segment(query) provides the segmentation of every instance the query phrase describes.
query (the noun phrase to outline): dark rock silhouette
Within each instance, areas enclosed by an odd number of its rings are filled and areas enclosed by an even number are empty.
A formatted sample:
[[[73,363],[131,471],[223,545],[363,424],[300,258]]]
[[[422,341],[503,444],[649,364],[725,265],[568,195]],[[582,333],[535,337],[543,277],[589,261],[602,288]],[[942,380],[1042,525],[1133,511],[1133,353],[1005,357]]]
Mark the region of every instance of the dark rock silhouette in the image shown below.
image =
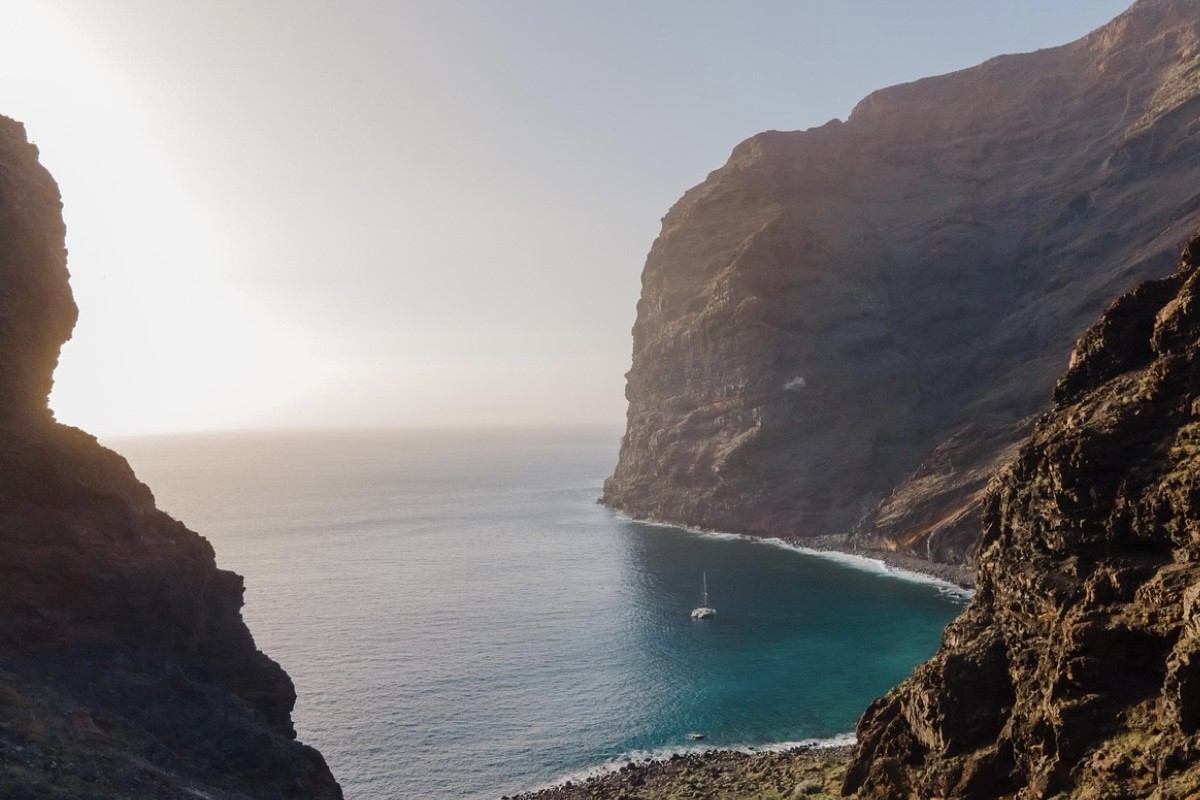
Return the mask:
[[[1189,798],[1200,795],[1200,761],[1195,757],[1200,729],[1200,234],[1187,247],[1174,275],[1141,286],[1116,300],[1080,341],[1056,389],[1053,409],[1038,419],[1032,438],[993,482],[985,499],[977,595],[964,614],[946,630],[940,653],[867,711],[858,727],[859,742],[847,774],[846,789],[871,797],[1123,797]]]
[[[759,134],[737,146],[727,164],[683,196],[668,213],[645,266],[628,381],[628,425],[617,470],[605,485],[604,502],[638,517],[739,532],[797,537],[852,533],[857,545],[958,562],[971,560],[978,542],[978,505],[988,477],[1029,433],[1029,421],[1045,404],[1076,338],[1111,299],[1141,281],[1168,273],[1180,245],[1200,222],[1200,5],[1182,0],[1142,0],[1111,23],[1075,43],[1024,55],[998,57],[974,68],[883,90],[864,99],[847,120],[800,132]]]
[[[290,717],[296,693],[285,671],[257,649],[241,615],[242,577],[217,568],[210,543],[156,508],[150,490],[138,481],[126,461],[84,432],[55,422],[46,404],[60,347],[70,335],[77,314],[69,286],[59,191],[18,122],[0,116],[0,795],[9,798],[169,797],[256,798],[341,798],[341,792],[318,751],[297,742]]]

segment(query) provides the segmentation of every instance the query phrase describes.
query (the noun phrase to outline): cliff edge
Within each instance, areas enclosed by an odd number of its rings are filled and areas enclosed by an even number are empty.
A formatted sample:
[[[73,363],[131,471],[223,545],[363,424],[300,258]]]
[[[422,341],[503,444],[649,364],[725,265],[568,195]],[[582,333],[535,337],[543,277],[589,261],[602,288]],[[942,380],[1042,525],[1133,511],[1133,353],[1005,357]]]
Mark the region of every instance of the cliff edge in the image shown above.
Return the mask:
[[[805,131],[761,133],[737,146],[729,161],[672,206],[645,263],[627,387],[628,421],[617,469],[605,485],[603,501],[636,517],[736,532],[793,537],[852,534],[857,545],[954,562],[972,561],[977,549],[979,504],[989,476],[1012,455],[1047,399],[1075,340],[1111,299],[1144,280],[1169,273],[1179,246],[1200,223],[1200,7],[1194,0],[1141,0],[1113,22],[1074,43],[1033,53],[995,58],[977,67],[882,90],[864,99],[847,119]]]
[[[319,752],[296,741],[290,715],[295,699],[294,687],[282,668],[258,650],[241,617],[242,577],[217,567],[210,543],[156,508],[150,490],[138,481],[126,461],[82,431],[56,423],[46,404],[60,348],[71,333],[77,314],[68,282],[61,201],[56,182],[42,166],[20,123],[0,116],[0,794],[7,798],[201,797],[228,800],[247,798],[341,798],[341,792]]]
[[[858,727],[859,742],[847,775],[845,790],[876,798],[1123,797],[1188,798],[1200,795],[1200,474],[1200,234],[1187,247],[1174,275],[1142,285],[1116,300],[1077,344],[1068,369],[1055,388],[1053,409],[1038,419],[1032,438],[993,481],[984,504],[984,528],[976,597],[962,616],[948,627],[939,653],[865,713]]]

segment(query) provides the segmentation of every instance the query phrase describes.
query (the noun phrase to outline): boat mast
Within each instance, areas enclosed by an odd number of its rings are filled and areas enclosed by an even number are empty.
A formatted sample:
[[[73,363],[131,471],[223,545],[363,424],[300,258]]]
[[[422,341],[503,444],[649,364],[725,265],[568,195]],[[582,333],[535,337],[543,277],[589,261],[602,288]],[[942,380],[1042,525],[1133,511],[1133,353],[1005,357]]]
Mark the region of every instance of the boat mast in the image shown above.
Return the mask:
[[[702,607],[708,607],[708,600],[707,587],[706,572],[703,573],[703,588]]]

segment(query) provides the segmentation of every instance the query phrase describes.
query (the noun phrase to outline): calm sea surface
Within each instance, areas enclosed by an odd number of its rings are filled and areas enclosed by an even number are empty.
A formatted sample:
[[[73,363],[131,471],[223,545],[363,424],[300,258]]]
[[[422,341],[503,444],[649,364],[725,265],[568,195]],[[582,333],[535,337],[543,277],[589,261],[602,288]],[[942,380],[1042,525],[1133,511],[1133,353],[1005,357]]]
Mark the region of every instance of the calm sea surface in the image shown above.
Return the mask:
[[[159,505],[211,540],[221,565],[247,577],[245,616],[260,647],[285,666],[300,694],[294,717],[301,739],[321,749],[351,800],[406,798],[495,798],[639,755],[688,749],[690,731],[706,734],[704,745],[742,746],[834,737],[850,732],[863,709],[936,649],[943,626],[961,610],[961,603],[936,586],[907,581],[762,543],[629,522],[594,504],[603,480],[616,461],[617,435],[593,432],[439,433],[236,435],[123,439],[112,442],[156,493]],[[690,620],[705,571],[717,617],[704,623]]]

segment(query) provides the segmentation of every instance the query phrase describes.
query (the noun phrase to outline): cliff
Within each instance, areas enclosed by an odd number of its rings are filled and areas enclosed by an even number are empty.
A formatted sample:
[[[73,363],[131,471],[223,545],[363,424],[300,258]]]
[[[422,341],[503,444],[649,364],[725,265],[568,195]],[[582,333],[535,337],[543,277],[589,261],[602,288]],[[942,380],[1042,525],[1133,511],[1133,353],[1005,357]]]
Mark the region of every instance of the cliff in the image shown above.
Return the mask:
[[[1142,0],[1113,22],[1072,44],[1028,54],[997,58],[971,69],[886,89],[864,99],[847,120],[800,132],[759,134],[737,146],[727,164],[685,194],[666,215],[643,272],[627,389],[628,423],[618,466],[605,486],[603,502],[637,517],[746,533],[799,537],[853,533],[856,544],[951,561],[972,560],[977,548],[979,503],[989,475],[1010,456],[1047,400],[1075,339],[1111,299],[1139,282],[1169,272],[1179,245],[1200,222],[1200,5],[1190,0]]]
[[[9,798],[202,797],[224,800],[247,798],[341,798],[341,792],[318,752],[296,741],[290,716],[296,693],[284,670],[258,650],[241,616],[242,577],[218,568],[209,542],[156,508],[150,490],[137,480],[125,460],[82,431],[56,423],[46,404],[60,347],[72,331],[77,314],[68,282],[60,195],[20,124],[0,116],[0,795]]]
[[[1183,798],[1200,796],[1200,554],[1200,234],[1187,247],[1175,273],[1122,295],[1081,339],[1054,393],[1054,407],[1038,420],[1032,438],[992,483],[984,505],[977,595],[964,614],[946,630],[941,652],[865,713],[858,727],[859,743],[847,775],[845,790],[876,798],[1117,797]]]

